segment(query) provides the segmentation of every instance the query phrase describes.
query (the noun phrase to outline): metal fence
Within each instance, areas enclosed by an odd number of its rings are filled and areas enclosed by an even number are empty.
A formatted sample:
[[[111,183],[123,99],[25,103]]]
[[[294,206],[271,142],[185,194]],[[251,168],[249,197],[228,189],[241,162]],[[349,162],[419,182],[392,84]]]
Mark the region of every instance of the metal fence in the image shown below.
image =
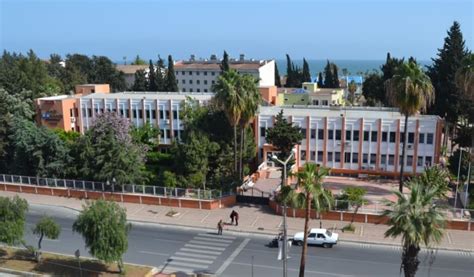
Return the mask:
[[[230,189],[229,191],[185,188],[170,188],[158,186],[134,185],[129,184],[125,185],[109,184],[110,183],[79,180],[65,179],[47,178],[26,176],[14,175],[0,174],[0,183],[29,185],[41,187],[63,188],[68,189],[82,190],[102,192],[107,192],[128,193],[146,195],[167,197],[209,200],[216,199],[235,194]]]

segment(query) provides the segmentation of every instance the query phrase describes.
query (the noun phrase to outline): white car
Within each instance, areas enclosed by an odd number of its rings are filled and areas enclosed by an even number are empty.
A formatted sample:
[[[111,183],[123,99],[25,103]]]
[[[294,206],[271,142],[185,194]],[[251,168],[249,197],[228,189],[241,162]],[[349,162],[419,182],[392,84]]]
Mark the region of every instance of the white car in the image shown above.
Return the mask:
[[[326,229],[320,229],[314,228],[309,231],[307,242],[308,245],[321,245],[325,248],[330,248],[335,244],[337,244],[338,238],[338,234],[330,231]],[[303,232],[299,232],[294,235],[293,242],[294,243],[298,245],[303,245],[304,234]]]

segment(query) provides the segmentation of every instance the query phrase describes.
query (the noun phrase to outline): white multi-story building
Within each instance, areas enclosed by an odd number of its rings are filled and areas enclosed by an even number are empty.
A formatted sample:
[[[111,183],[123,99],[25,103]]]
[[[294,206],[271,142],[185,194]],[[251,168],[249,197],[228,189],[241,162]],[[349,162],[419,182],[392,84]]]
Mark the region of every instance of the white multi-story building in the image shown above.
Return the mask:
[[[221,72],[221,61],[213,54],[209,60],[196,60],[193,54],[189,61],[179,61],[175,63],[174,67],[179,90],[183,92],[211,92],[212,88]],[[275,60],[246,60],[243,54],[238,60],[234,59],[229,59],[229,65],[231,69],[234,69],[243,74],[249,74],[255,77],[259,82],[259,87],[274,86],[275,84]]]
[[[116,112],[121,116],[130,119],[131,123],[137,126],[143,126],[148,123],[155,127],[160,129],[160,144],[171,144],[173,139],[180,139],[184,127],[180,119],[180,113],[183,103],[189,97],[197,101],[202,104],[206,104],[212,97],[213,93],[193,93],[165,92],[124,92],[120,93],[94,93],[78,98],[79,114],[80,132],[82,133],[89,128],[95,115],[105,112]]]
[[[254,125],[256,143],[258,148],[258,160],[272,166],[271,158],[275,149],[265,141],[266,130],[274,125],[275,117],[282,109],[287,119],[295,125],[301,127],[304,137],[300,145],[296,146],[296,163],[298,168],[307,162],[317,163],[332,169],[332,173],[339,174],[356,174],[360,173],[393,176],[400,170],[404,124],[404,118],[397,109],[389,108],[351,107],[280,106],[268,107],[261,106]],[[441,143],[443,122],[440,117],[431,115],[418,115],[408,118],[408,141],[405,165],[405,172],[409,174],[422,172],[424,167],[439,162],[440,147]]]

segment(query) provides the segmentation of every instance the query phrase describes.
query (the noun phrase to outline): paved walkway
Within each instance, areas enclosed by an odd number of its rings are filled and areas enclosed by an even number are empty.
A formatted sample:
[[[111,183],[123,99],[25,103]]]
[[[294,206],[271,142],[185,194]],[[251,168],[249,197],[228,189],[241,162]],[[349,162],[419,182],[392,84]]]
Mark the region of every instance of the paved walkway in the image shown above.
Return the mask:
[[[282,217],[274,214],[272,210],[266,206],[237,205],[233,207],[214,210],[204,210],[180,208],[173,208],[179,215],[175,217],[166,216],[166,213],[172,209],[165,206],[157,206],[126,203],[118,203],[127,209],[127,218],[132,221],[138,221],[171,225],[216,229],[217,223],[220,219],[229,224],[232,209],[236,210],[240,214],[239,226],[225,224],[224,232],[233,232],[256,233],[275,236],[279,231],[282,224]],[[384,225],[356,223],[356,231],[352,233],[343,233],[339,230],[348,222],[322,220],[323,228],[338,230],[341,240],[365,243],[400,245],[400,239],[385,238],[384,233],[388,227]],[[77,210],[81,210],[86,201],[70,198],[0,191],[0,196],[10,196],[18,195],[33,204],[60,206]],[[437,248],[474,252],[474,231],[467,231],[447,230],[445,238]],[[305,219],[299,218],[288,218],[288,234],[291,236],[303,229]],[[311,220],[310,227],[319,227],[319,220]]]

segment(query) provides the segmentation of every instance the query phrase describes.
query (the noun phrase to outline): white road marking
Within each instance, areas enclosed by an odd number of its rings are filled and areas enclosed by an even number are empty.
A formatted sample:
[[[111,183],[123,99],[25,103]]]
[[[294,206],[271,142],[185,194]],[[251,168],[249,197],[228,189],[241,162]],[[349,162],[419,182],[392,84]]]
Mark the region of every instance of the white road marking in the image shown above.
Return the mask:
[[[199,237],[197,236],[192,239],[197,240],[209,241],[214,242],[217,240],[213,238]],[[232,240],[219,239],[218,242],[224,242],[231,243],[234,241]]]
[[[174,260],[183,261],[195,262],[197,263],[212,264],[213,262],[214,261],[202,260],[204,259],[199,259],[184,257],[171,256],[170,259],[174,261]],[[175,255],[177,255],[176,253]]]
[[[338,274],[326,272],[317,271],[305,270],[306,273],[322,274],[327,275],[342,277],[348,276],[346,277],[354,276],[352,275]],[[279,267],[263,265],[254,264],[253,266],[255,267],[259,267],[263,268],[272,269],[281,270],[281,267]],[[235,262],[236,263],[231,263],[235,265],[248,266],[252,266],[252,264]],[[288,267],[288,271],[300,272],[299,271],[299,269],[289,268]]]
[[[223,252],[204,250],[198,249],[182,248],[181,247],[180,251],[192,252],[197,253],[210,254],[215,255],[213,254],[218,255],[219,255]]]
[[[220,243],[216,242],[202,241],[197,240],[193,239],[194,240],[189,241],[189,243],[194,244],[202,244],[212,246],[222,247],[226,247],[230,245],[230,243]]]
[[[155,252],[147,251],[138,251],[139,253],[148,254],[154,255],[165,256],[169,256],[169,254]]]
[[[201,224],[202,223],[210,216],[210,212],[208,212],[206,216],[201,220]]]
[[[236,237],[232,236],[222,235],[206,234],[198,234],[198,236],[211,237],[217,239],[222,239],[220,238],[225,239],[236,239]]]
[[[211,259],[215,260],[217,257],[218,256],[214,256],[208,255],[198,254],[182,252],[179,251],[175,253],[175,255],[184,256],[200,258],[207,259]]]
[[[248,243],[251,240],[247,238],[247,239],[244,240],[237,248],[224,262],[221,266],[216,272],[217,277],[218,276],[221,276],[222,274],[226,269],[239,254],[245,247]]]
[[[226,248],[218,247],[214,247],[201,245],[191,244],[185,244],[184,247],[198,248],[205,249],[220,251],[224,251],[225,249]]]
[[[187,274],[192,274],[192,269],[185,268],[185,269],[177,267],[165,266],[167,267],[165,267],[159,270],[163,273],[172,273],[183,272]]]
[[[190,263],[186,262],[170,261],[165,264],[174,265],[188,267],[190,267],[194,269],[204,269],[208,268],[208,265],[196,264],[195,264]]]

